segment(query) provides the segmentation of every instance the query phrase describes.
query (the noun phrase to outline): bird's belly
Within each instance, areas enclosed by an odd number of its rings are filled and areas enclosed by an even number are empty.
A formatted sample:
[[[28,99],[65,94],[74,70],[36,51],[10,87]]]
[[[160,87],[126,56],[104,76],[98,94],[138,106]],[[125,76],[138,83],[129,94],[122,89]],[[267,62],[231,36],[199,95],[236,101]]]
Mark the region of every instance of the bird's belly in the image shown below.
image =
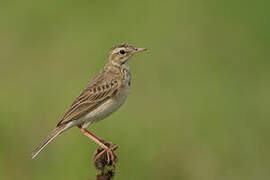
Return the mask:
[[[112,98],[108,100],[104,103],[92,111],[82,118],[83,124],[82,126],[85,128],[89,125],[93,123],[101,120],[105,118],[110,115],[118,109],[120,108],[120,107],[125,101],[128,94],[128,90],[130,89],[125,89],[127,90],[122,90],[119,94]]]

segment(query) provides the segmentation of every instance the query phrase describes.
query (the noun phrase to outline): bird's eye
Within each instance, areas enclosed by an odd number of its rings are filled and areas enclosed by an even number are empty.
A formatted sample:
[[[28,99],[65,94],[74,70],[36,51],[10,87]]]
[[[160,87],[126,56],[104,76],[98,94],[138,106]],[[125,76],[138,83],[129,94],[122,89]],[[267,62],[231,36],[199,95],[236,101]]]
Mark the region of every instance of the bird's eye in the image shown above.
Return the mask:
[[[120,50],[120,54],[125,54],[126,53],[125,50]]]

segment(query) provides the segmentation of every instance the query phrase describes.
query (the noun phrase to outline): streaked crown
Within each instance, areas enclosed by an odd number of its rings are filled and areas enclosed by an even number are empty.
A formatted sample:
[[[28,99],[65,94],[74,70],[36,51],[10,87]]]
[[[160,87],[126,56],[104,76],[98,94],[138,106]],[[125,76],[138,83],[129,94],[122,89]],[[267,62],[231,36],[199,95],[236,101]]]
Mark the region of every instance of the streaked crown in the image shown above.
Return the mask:
[[[112,47],[109,52],[109,55],[107,60],[107,64],[111,64],[115,66],[120,66],[125,63],[128,62],[129,58],[133,56],[135,54],[139,52],[142,52],[148,49],[144,48],[136,48],[132,45],[123,43]]]

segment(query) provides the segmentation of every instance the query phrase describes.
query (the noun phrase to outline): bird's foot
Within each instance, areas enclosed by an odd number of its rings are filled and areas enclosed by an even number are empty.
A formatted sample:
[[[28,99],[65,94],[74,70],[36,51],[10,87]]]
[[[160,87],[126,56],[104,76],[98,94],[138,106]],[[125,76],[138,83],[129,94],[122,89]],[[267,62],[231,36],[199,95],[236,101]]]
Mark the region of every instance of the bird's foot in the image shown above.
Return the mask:
[[[113,166],[113,168],[116,162],[117,158],[117,157],[114,152],[118,147],[117,145],[113,145],[112,143],[104,143],[104,144],[106,148],[98,147],[94,153],[94,155],[93,160],[96,167],[96,168],[101,170],[104,169],[105,166]]]

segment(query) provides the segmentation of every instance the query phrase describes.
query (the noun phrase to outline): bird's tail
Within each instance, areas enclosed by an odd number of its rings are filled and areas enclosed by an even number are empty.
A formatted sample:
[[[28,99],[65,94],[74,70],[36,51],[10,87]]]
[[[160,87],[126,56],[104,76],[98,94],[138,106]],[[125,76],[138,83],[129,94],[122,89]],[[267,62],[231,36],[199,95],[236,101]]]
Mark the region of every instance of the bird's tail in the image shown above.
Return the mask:
[[[31,155],[32,159],[34,159],[43,149],[44,148],[46,147],[48,143],[52,141],[54,138],[65,130],[67,129],[67,125],[63,125],[63,126],[58,127],[54,129],[42,143],[35,149]]]

